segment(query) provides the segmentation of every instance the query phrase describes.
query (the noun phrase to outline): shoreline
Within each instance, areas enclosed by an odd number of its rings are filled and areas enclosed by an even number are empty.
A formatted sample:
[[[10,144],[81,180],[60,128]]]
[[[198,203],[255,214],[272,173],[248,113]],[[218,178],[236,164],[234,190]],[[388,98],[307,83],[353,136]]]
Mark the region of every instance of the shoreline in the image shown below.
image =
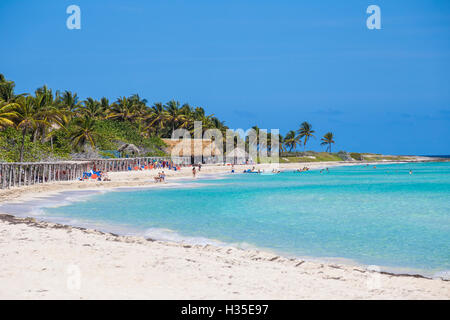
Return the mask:
[[[312,256],[294,255],[287,253],[274,250],[270,248],[260,247],[248,244],[236,242],[223,242],[218,239],[183,235],[175,230],[160,228],[156,228],[149,232],[150,229],[138,231],[134,228],[112,223],[104,223],[87,220],[79,220],[68,217],[48,216],[36,214],[29,212],[24,214],[10,213],[1,213],[1,202],[0,205],[0,220],[5,220],[4,217],[13,218],[27,222],[29,218],[39,223],[47,223],[54,224],[62,228],[70,227],[81,230],[91,230],[120,237],[136,237],[141,238],[147,241],[158,241],[170,243],[178,245],[191,245],[223,247],[230,247],[242,250],[256,250],[272,254],[281,256],[288,259],[298,259],[308,261],[313,263],[330,264],[335,263],[352,267],[367,268],[372,266],[349,258],[329,256]],[[164,188],[195,188],[195,186],[186,186],[173,182],[174,183],[161,184],[150,186],[135,186],[94,189],[74,190],[66,190],[58,191],[46,194],[42,197],[31,198],[19,203],[25,205],[29,202],[50,200],[54,197],[68,193],[68,197],[64,197],[54,205],[49,205],[48,202],[42,205],[32,203],[33,207],[39,210],[43,208],[52,208],[63,206],[69,202],[85,201],[84,198],[108,192],[123,192],[141,189]],[[448,270],[437,272],[427,272],[423,270],[407,267],[376,265],[379,270],[377,272],[394,276],[408,276],[429,279],[440,279],[444,281],[450,281],[450,277],[446,276],[434,276]],[[81,192],[91,191],[96,193],[92,195],[78,194],[73,195],[69,193],[81,193]],[[204,180],[218,178],[223,175],[212,175]],[[66,198],[74,196],[83,198],[71,200]],[[195,183],[194,179],[184,179],[186,180]],[[154,232],[159,233],[159,236],[155,236]],[[19,204],[17,201],[12,204]],[[180,180],[185,178],[179,177]]]
[[[13,187],[9,189],[0,189],[0,203],[15,201],[23,201],[42,194],[47,195],[58,193],[60,191],[95,190],[103,189],[108,190],[124,187],[152,187],[169,186],[173,180],[189,180],[196,181],[192,176],[191,167],[184,167],[178,172],[164,170],[169,181],[163,184],[153,182],[153,177],[164,169],[156,169],[141,171],[132,171],[108,172],[112,181],[64,181],[39,184],[17,187]],[[373,161],[367,162],[345,161],[291,163],[279,163],[280,170],[295,170],[299,168],[307,166],[312,170],[318,170],[327,167],[357,166],[372,165],[383,165],[410,163],[445,162],[427,159],[418,156],[416,160],[400,161]],[[201,175],[205,174],[214,176],[230,174],[231,166],[219,165],[206,165],[202,167]],[[241,173],[244,170],[250,169],[254,167],[269,170],[271,164],[256,164],[252,165],[235,165],[240,171],[235,174]]]
[[[0,215],[1,241],[9,231],[18,243],[18,247],[1,246],[1,255],[9,258],[3,267],[4,273],[0,278],[0,299],[220,299],[448,299],[450,295],[450,281],[426,278],[420,275],[398,274],[374,271],[368,268],[336,263],[321,263],[301,259],[287,258],[273,253],[251,249],[246,250],[233,247],[217,247],[209,245],[192,245],[146,239],[142,237],[126,236],[84,228],[47,222],[40,222],[33,218],[19,218],[9,215]],[[67,285],[73,268],[81,274],[81,284],[77,289]],[[41,249],[43,241],[45,245],[45,251]]]
[[[12,226],[24,225],[33,229],[38,229],[51,238],[54,230],[65,230],[68,234],[77,231],[82,239],[86,235],[94,235],[106,237],[107,242],[113,236],[115,242],[122,242],[129,243],[129,241],[139,244],[153,243],[163,247],[178,248],[192,248],[196,250],[195,256],[204,254],[205,248],[220,254],[224,249],[235,250],[245,255],[252,255],[272,256],[267,262],[284,261],[295,263],[296,268],[306,263],[312,268],[319,270],[325,268],[328,279],[336,281],[330,274],[335,270],[345,270],[348,272],[338,279],[348,277],[352,278],[356,273],[373,275],[377,274],[381,277],[408,279],[419,279],[423,281],[430,281],[437,287],[443,286],[444,291],[437,297],[432,298],[445,299],[450,298],[450,281],[439,278],[432,279],[419,274],[399,273],[393,273],[386,271],[370,271],[368,267],[357,263],[353,264],[335,262],[326,258],[291,258],[261,249],[254,248],[248,249],[242,249],[226,243],[222,246],[180,243],[169,240],[161,240],[147,239],[141,236],[132,236],[122,235],[80,227],[56,223],[49,221],[38,221],[40,217],[16,217],[8,214],[4,215],[0,213],[0,221],[2,234]],[[17,188],[10,194],[13,198],[15,203],[56,195],[61,192],[80,191],[86,191],[93,190],[97,192],[106,192],[118,190],[122,188],[131,188],[174,187],[179,186],[176,180],[196,181],[190,177],[190,168],[185,168],[180,172],[167,174],[168,178],[175,181],[164,184],[158,184],[146,180],[161,170],[109,173],[112,179],[111,183],[85,182],[66,182],[42,185],[36,185],[28,187]],[[286,170],[295,169],[294,167],[309,166],[312,170],[327,167],[354,165],[366,165],[366,163],[299,163],[295,164],[280,164],[281,168]],[[225,166],[203,166],[200,174],[209,173],[218,176],[230,171],[231,167]],[[5,203],[5,195],[0,192],[0,203]],[[371,162],[370,164],[378,165],[383,164],[393,164],[384,162]],[[276,298],[276,295],[270,294],[262,298]],[[385,298],[397,298],[396,294]],[[236,166],[243,169],[251,166]],[[348,296],[350,300],[359,296]],[[416,298],[427,298],[425,295]],[[319,297],[333,298],[322,295]],[[0,291],[0,297],[5,296]],[[140,173],[142,177],[135,177]],[[247,299],[254,296],[246,296]],[[383,298],[378,296],[372,298]],[[178,259],[183,260],[182,256]]]

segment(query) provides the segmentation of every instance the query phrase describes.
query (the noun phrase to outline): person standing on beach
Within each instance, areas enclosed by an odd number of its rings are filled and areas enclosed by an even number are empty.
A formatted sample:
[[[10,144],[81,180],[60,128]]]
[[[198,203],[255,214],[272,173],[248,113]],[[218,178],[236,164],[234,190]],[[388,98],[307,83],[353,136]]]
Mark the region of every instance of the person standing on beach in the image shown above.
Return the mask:
[[[194,166],[192,170],[193,175],[194,179],[196,176],[196,169]]]

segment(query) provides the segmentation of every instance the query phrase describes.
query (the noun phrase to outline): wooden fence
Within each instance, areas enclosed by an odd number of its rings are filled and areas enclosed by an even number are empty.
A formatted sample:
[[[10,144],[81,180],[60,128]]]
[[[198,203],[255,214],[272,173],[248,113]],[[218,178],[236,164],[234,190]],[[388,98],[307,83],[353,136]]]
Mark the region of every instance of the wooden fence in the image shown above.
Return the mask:
[[[108,172],[127,171],[131,168],[143,166],[153,162],[166,161],[171,161],[177,165],[184,166],[191,163],[190,157],[167,158],[161,157],[144,157],[141,158],[104,159],[81,161],[66,161],[50,163],[51,162],[25,163],[0,163],[0,189],[4,189],[12,187],[18,187],[28,185],[58,181],[68,181],[75,180],[82,177],[84,172],[89,172],[90,170]]]

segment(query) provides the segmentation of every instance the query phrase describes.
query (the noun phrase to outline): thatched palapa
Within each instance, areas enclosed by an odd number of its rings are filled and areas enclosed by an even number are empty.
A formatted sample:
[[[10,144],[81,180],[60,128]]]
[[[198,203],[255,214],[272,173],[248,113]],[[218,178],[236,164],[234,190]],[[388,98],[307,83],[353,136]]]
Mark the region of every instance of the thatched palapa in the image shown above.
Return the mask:
[[[167,146],[165,152],[170,155],[174,152],[173,156],[187,157],[185,156],[198,157],[217,157],[222,155],[222,150],[217,146],[215,142],[210,139],[162,139]]]

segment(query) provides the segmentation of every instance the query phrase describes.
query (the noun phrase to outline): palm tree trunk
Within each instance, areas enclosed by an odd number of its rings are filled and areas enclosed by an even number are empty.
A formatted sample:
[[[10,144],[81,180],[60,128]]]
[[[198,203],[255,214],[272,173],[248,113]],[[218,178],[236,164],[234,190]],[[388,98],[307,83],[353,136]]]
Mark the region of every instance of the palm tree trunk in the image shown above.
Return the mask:
[[[20,152],[20,158],[19,162],[23,162],[24,145],[26,133],[26,129],[24,129],[22,133],[22,138]]]

